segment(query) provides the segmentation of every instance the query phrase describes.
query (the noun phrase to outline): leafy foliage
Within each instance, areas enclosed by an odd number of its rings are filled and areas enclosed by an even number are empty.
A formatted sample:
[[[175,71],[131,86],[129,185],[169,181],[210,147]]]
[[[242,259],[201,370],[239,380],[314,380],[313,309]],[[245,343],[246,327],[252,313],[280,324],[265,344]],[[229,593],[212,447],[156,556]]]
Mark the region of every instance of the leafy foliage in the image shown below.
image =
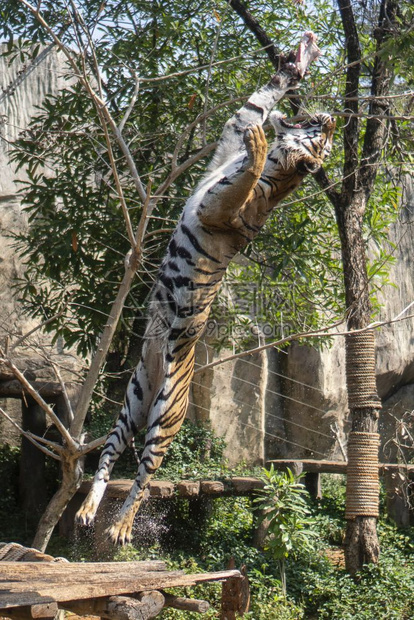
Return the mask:
[[[313,551],[315,547],[314,543],[316,534],[314,527],[314,522],[310,517],[310,510],[306,501],[307,493],[305,488],[289,469],[285,473],[274,470],[273,463],[269,470],[264,470],[263,475],[265,486],[260,498],[256,500],[259,507],[263,512],[263,518],[267,523],[267,532],[265,550],[269,551],[279,565],[283,594],[287,595],[285,562],[289,555]]]

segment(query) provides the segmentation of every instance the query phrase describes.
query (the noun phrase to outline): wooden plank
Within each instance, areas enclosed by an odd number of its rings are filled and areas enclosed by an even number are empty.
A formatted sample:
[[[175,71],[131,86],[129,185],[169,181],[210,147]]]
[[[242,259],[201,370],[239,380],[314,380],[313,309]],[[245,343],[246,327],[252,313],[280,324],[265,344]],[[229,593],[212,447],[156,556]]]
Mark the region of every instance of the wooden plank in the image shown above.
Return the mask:
[[[3,610],[1,613],[16,620],[28,620],[50,618],[55,618],[58,612],[58,604],[54,601],[49,603],[43,603],[30,606],[14,607],[7,610]]]
[[[27,571],[33,574],[62,574],[69,575],[73,573],[77,575],[90,573],[95,574],[108,574],[124,572],[134,573],[149,571],[165,571],[167,567],[165,562],[161,560],[148,560],[150,561],[94,562],[37,562],[25,561],[21,562],[5,561],[0,563],[0,574],[4,574],[5,570],[18,573],[22,571]]]
[[[231,495],[243,495],[253,493],[263,488],[264,484],[263,481],[255,477],[240,477],[229,478],[224,481],[216,480],[193,481],[185,480],[181,481],[176,484],[168,481],[155,480],[150,482],[149,489],[149,497],[166,499],[176,496],[183,498],[194,498],[201,494],[212,496]],[[122,479],[109,481],[106,492],[106,498],[125,500],[129,493],[134,480]],[[87,480],[82,483],[78,493],[85,495],[88,493],[91,487],[91,481]]]
[[[244,616],[245,613],[249,611],[250,599],[250,590],[246,567],[242,565],[241,570],[241,578],[237,579],[231,578],[222,583],[222,595],[220,620],[236,620],[237,617]],[[234,558],[230,558],[229,567],[234,565]]]
[[[213,573],[186,575],[179,571],[170,572],[162,571],[134,572],[131,567],[136,563],[112,563],[112,570],[101,568],[111,563],[94,563],[95,571],[93,572],[89,563],[50,564],[14,563],[5,562],[1,564],[0,589],[0,609],[58,601],[57,602],[126,594],[171,587],[188,586],[208,581],[221,581],[230,577],[239,577],[239,571],[224,571]],[[120,567],[117,573],[114,567]]]
[[[346,474],[347,468],[347,461],[331,461],[307,459],[299,459],[295,460],[291,459],[277,459],[266,462],[269,464],[273,464],[276,469],[283,469],[297,463],[303,464],[303,472],[324,473],[329,473]],[[382,475],[387,471],[394,471],[404,473],[410,477],[414,475],[414,465],[410,464],[409,465],[394,463],[379,463],[379,474]]]
[[[277,469],[284,469],[288,467],[292,469],[295,465],[299,464],[303,465],[303,472],[328,473],[334,473],[345,474],[346,472],[347,462],[329,461],[320,461],[309,459],[277,459],[266,462],[268,465],[272,464]]]

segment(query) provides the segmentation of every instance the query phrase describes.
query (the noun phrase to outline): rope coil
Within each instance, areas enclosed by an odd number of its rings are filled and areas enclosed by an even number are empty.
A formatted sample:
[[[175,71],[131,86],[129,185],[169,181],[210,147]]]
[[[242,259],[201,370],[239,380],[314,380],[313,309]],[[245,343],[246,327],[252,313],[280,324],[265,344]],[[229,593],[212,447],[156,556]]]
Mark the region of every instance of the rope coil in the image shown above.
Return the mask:
[[[377,394],[375,375],[376,360],[375,359],[375,336],[373,331],[368,331],[347,334],[345,341],[346,359],[346,369],[348,400],[349,409],[360,408],[370,408],[381,409],[381,404]]]
[[[66,558],[57,558],[41,552],[37,549],[25,547],[17,543],[4,543],[0,542],[0,561],[15,562],[67,562]]]
[[[345,519],[352,520],[359,516],[379,517],[379,479],[378,462],[379,434],[375,433],[351,431],[349,435],[348,452],[346,506]]]

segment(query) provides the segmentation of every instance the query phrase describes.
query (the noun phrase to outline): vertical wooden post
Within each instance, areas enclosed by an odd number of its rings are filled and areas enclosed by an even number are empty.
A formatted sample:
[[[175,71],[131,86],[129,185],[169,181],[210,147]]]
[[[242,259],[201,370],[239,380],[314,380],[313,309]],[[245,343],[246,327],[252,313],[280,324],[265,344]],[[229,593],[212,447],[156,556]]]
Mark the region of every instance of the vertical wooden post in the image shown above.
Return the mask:
[[[242,578],[234,578],[232,577],[223,582],[222,587],[222,595],[220,620],[236,620],[236,616],[243,616],[244,613],[248,612],[250,604],[250,592],[246,566],[243,565],[240,570]],[[235,563],[234,558],[231,558],[226,568],[231,569],[235,569]]]

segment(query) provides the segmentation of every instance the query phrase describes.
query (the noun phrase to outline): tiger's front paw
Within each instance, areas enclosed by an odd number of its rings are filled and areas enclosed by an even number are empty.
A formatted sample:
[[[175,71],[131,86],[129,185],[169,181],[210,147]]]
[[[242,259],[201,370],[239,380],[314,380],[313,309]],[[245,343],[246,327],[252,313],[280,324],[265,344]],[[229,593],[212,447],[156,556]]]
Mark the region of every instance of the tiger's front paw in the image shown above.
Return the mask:
[[[244,136],[244,141],[249,159],[249,166],[248,171],[252,173],[257,178],[259,178],[263,170],[267,156],[267,141],[263,129],[260,125],[251,125],[246,128]]]

